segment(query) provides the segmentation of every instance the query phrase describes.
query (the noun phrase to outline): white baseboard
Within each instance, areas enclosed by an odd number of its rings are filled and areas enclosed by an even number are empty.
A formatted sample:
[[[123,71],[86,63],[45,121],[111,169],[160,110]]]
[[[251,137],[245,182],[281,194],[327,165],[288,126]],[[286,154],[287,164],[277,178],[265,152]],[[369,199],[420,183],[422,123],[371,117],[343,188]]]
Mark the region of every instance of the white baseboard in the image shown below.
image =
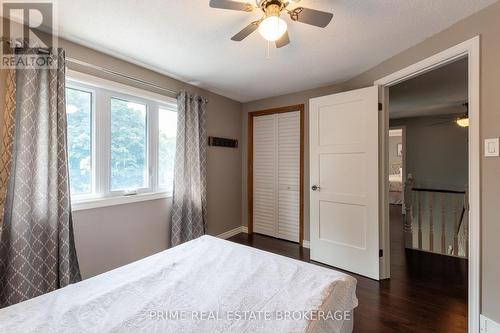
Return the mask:
[[[241,226],[225,232],[221,234],[217,235],[218,238],[227,239],[240,233],[248,233],[248,228],[245,226]]]
[[[480,332],[483,333],[500,333],[500,324],[490,319],[483,315],[480,315]]]
[[[310,248],[310,241],[304,240],[303,239],[302,247],[306,248]]]

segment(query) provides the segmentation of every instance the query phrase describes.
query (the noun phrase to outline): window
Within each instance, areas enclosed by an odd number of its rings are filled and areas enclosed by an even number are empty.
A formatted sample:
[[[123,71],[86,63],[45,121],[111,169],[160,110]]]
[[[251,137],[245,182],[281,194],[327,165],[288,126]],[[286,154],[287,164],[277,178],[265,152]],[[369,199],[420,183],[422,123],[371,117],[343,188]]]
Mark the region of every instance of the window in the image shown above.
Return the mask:
[[[163,108],[159,108],[159,162],[158,166],[159,170],[158,181],[160,187],[163,188],[169,192],[172,192],[173,182],[174,165],[176,142],[177,118],[177,114],[175,111]]]
[[[124,100],[113,98],[111,100],[111,191],[120,190],[135,189],[148,187],[147,180],[147,134],[146,121],[147,105]]]
[[[75,195],[88,194],[92,193],[92,153],[91,155],[92,140],[91,135],[92,125],[92,92],[78,89],[66,88],[66,104],[67,119],[68,153],[69,171],[71,182],[71,193]]]
[[[108,81],[72,73],[66,84],[66,105],[68,129],[68,152],[71,195],[77,209],[104,206],[111,204],[153,199],[171,194],[173,187],[173,176],[177,122],[177,107],[174,99]]]

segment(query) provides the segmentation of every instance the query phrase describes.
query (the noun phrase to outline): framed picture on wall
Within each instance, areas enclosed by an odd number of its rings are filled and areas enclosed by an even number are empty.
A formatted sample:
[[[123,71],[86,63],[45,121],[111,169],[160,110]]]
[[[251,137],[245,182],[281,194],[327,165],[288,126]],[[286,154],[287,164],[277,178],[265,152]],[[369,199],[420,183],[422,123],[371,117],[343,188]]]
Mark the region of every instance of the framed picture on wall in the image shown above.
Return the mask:
[[[398,143],[397,146],[397,156],[402,156],[402,153],[403,147],[402,143]]]

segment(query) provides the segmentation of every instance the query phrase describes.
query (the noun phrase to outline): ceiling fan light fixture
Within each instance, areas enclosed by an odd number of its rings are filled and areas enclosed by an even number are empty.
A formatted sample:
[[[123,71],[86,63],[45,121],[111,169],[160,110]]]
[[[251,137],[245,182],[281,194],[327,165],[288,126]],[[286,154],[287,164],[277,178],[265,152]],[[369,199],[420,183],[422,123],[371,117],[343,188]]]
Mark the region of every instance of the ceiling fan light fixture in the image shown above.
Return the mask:
[[[269,41],[273,42],[277,40],[283,36],[287,30],[287,23],[282,19],[278,16],[269,16],[260,23],[259,28],[259,32],[263,38]]]
[[[259,32],[262,36],[265,39],[272,42],[276,41],[284,35],[287,30],[287,24],[284,20],[280,18],[281,8],[280,6],[281,2],[272,1],[265,7],[265,12],[266,18],[260,23],[259,28]]]
[[[468,116],[464,116],[459,118],[456,120],[457,125],[461,127],[469,127],[469,120]]]

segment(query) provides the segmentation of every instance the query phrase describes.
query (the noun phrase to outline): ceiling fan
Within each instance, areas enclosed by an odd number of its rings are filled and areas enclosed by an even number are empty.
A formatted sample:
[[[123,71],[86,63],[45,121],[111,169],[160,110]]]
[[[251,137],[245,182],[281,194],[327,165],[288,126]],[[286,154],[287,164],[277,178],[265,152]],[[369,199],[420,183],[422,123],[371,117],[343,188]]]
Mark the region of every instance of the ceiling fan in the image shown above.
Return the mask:
[[[459,126],[465,128],[469,127],[469,117],[468,112],[469,108],[469,104],[467,101],[460,105],[466,108],[466,112],[461,114],[458,117],[456,116],[445,115],[440,117],[446,120],[444,120],[436,123],[434,123],[429,126],[437,126],[452,123],[454,123]]]
[[[263,17],[256,21],[252,22],[231,38],[234,41],[241,41],[258,29],[261,35],[267,40],[276,43],[276,47],[279,48],[289,45],[290,41],[287,29],[287,24],[280,16],[284,11],[290,16],[291,20],[319,27],[324,28],[330,23],[333,17],[332,13],[301,7],[290,9],[287,7],[301,0],[256,0],[256,7],[252,3],[227,0],[210,0],[210,7],[224,9],[250,12],[257,8],[263,11]]]

